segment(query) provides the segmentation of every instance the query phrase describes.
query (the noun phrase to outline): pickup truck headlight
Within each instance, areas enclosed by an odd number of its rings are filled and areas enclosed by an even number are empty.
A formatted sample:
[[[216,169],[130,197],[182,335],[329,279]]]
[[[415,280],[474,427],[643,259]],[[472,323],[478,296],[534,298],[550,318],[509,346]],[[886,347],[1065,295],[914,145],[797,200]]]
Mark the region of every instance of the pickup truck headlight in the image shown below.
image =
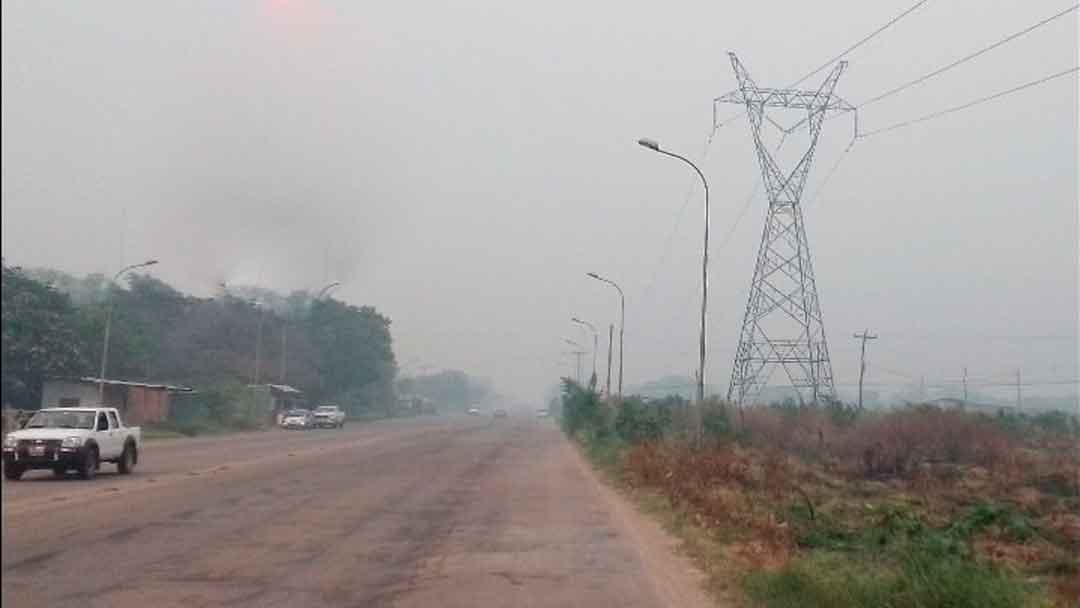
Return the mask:
[[[62,440],[61,447],[70,448],[82,447],[84,440],[82,437],[75,436],[71,436],[66,438]]]
[[[16,437],[10,436],[5,436],[3,442],[3,447],[8,448],[12,448],[17,447],[17,443],[18,441]]]

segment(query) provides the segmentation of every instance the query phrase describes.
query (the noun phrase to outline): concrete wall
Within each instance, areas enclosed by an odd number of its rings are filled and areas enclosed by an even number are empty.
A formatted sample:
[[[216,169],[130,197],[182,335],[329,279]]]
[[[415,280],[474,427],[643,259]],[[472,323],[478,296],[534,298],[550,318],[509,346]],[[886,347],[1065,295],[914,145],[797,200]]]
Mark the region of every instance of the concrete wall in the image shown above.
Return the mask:
[[[62,404],[61,399],[77,399],[78,403],[66,403],[63,405],[76,406],[93,406],[98,404],[98,386],[84,383],[56,380],[48,380],[43,384],[41,407],[56,407]],[[114,391],[110,391],[110,387],[106,387],[106,402],[111,397],[120,397],[119,403],[122,403],[122,395],[116,395]]]

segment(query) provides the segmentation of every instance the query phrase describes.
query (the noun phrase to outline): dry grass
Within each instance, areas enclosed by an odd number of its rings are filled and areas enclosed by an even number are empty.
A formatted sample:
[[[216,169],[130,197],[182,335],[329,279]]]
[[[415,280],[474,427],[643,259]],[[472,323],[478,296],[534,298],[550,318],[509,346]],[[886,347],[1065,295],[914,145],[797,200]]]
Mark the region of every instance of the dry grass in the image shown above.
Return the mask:
[[[911,409],[861,417],[850,425],[836,425],[823,411],[781,412],[763,408],[744,411],[737,421],[736,440],[718,440],[705,449],[694,450],[679,442],[664,441],[635,445],[626,451],[623,463],[628,484],[658,492],[673,511],[684,513],[696,529],[723,541],[728,567],[741,572],[770,571],[787,574],[789,565],[816,555],[851,555],[875,541],[904,545],[915,538],[948,543],[965,561],[957,563],[957,577],[969,576],[971,585],[1017,584],[1015,597],[1028,597],[1022,582],[1028,581],[1053,594],[1054,605],[1075,607],[1080,587],[1075,556],[1080,554],[1080,527],[1076,453],[1069,438],[1036,433],[1028,437],[1007,432],[985,417],[954,411]],[[808,576],[801,565],[799,576]]]

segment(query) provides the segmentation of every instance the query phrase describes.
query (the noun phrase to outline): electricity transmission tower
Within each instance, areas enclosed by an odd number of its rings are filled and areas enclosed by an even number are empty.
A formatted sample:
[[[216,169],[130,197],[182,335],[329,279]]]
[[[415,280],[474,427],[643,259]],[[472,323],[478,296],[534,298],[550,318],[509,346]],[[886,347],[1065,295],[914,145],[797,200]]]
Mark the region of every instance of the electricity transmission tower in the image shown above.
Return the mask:
[[[746,107],[768,201],[768,209],[729,385],[728,400],[740,404],[756,396],[779,366],[802,402],[834,397],[834,384],[826,338],[800,202],[824,119],[828,113],[852,111],[853,107],[832,92],[847,62],[839,62],[816,90],[762,88],[757,86],[734,53],[728,53],[740,88],[717,99],[715,103],[734,103]],[[790,170],[783,168],[776,157],[780,150],[770,151],[762,131],[769,124],[782,132],[781,142],[805,124],[809,134],[807,147]],[[773,115],[786,111],[799,111],[801,121],[786,129]]]

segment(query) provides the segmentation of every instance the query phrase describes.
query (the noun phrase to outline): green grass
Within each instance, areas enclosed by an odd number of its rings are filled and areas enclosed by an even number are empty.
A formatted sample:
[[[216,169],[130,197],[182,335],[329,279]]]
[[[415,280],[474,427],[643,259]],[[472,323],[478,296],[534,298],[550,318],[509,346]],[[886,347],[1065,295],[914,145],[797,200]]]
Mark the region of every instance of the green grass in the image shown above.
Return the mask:
[[[924,551],[913,551],[897,558],[876,558],[868,553],[841,553],[826,551],[814,551],[792,561],[778,572],[756,573],[746,577],[745,586],[750,596],[768,608],[1021,608],[1048,605],[1027,584],[1014,577],[981,564],[953,556],[936,556]]]

